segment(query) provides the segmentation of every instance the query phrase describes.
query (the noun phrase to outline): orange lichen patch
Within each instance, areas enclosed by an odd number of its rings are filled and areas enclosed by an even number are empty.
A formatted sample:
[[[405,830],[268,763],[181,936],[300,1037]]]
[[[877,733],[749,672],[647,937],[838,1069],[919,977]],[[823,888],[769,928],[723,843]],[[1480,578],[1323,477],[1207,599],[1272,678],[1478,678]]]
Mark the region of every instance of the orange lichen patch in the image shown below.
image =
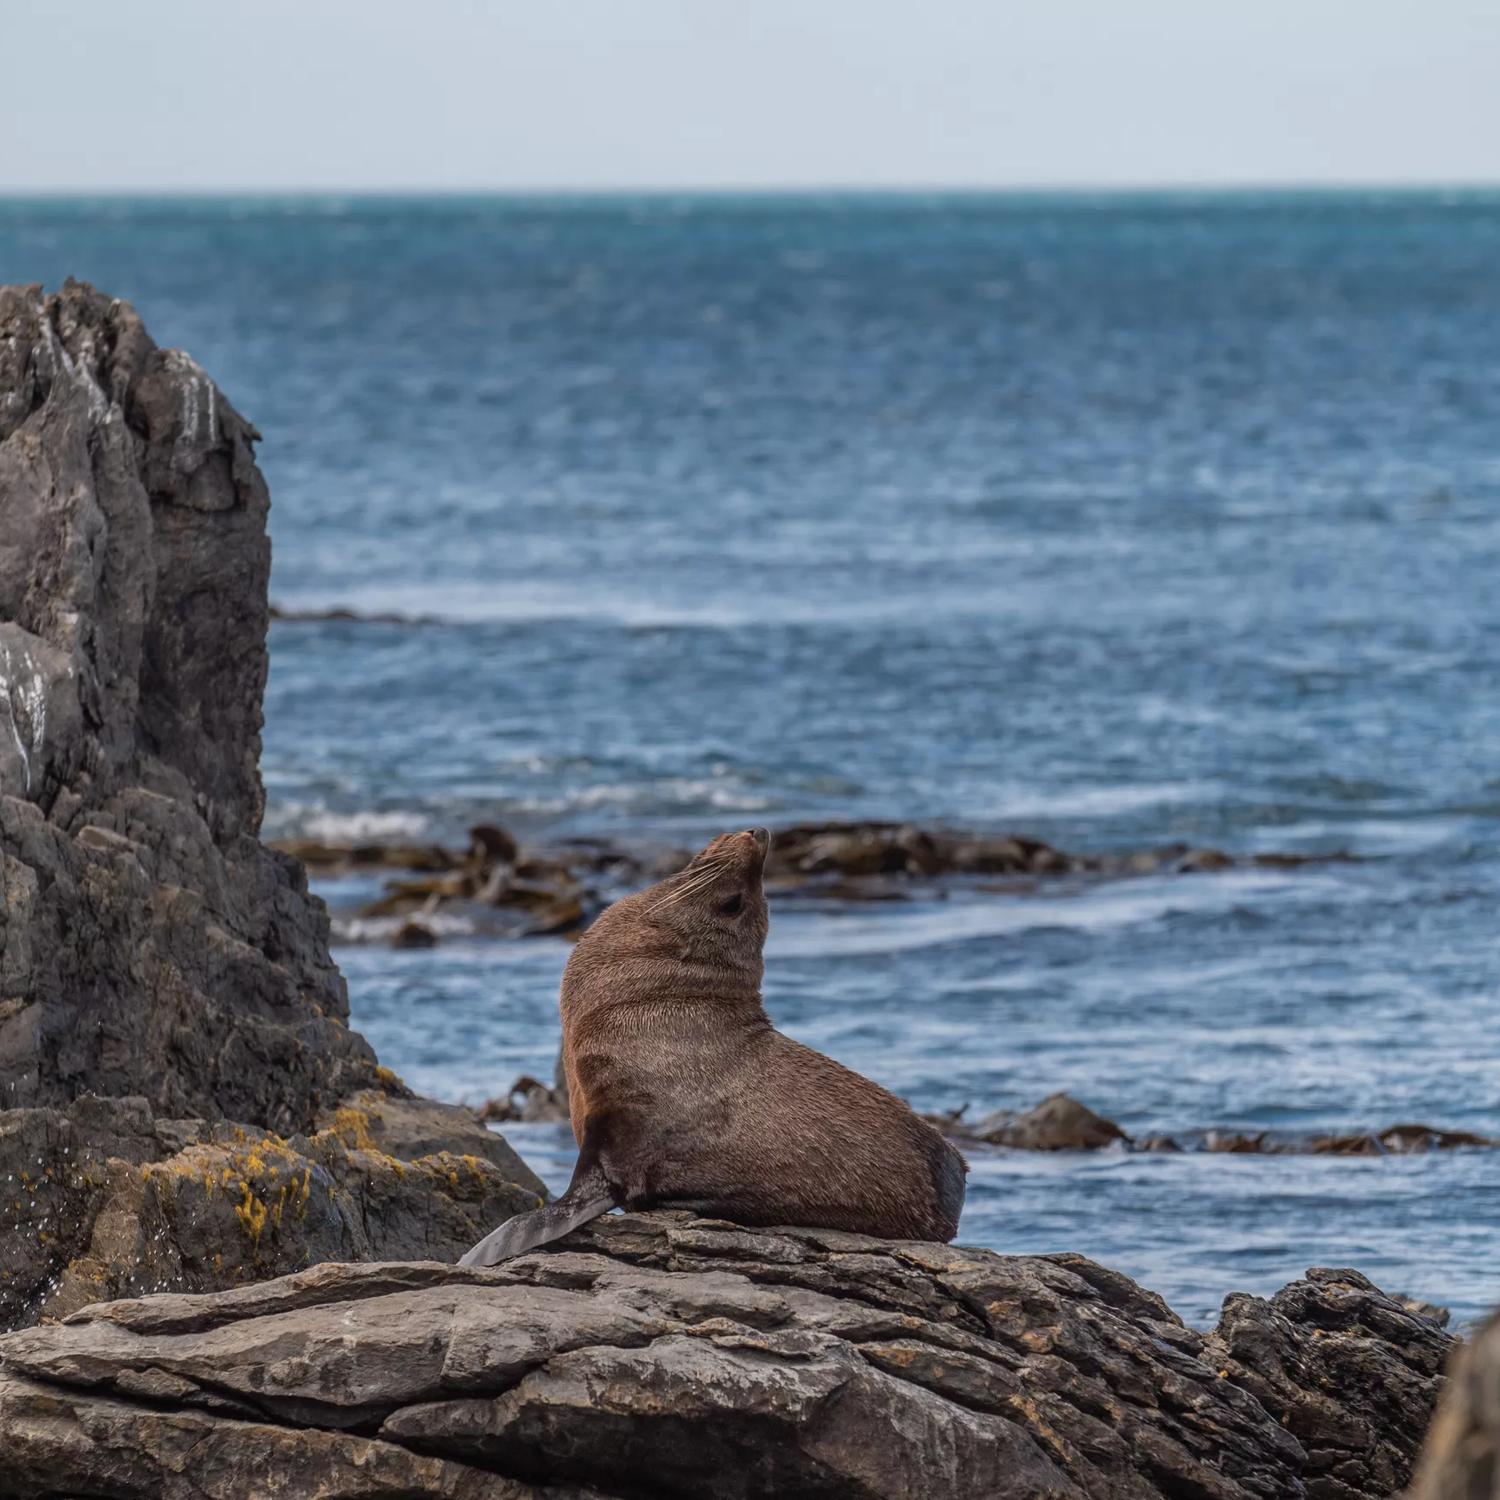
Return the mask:
[[[388,1091],[406,1092],[406,1085],[394,1071],[384,1066],[376,1066],[375,1071],[375,1076],[380,1085]]]
[[[229,1196],[237,1219],[257,1258],[268,1227],[275,1233],[289,1205],[301,1217],[310,1194],[312,1169],[305,1158],[275,1134],[255,1135],[236,1129],[231,1140],[193,1145],[167,1161],[147,1164],[140,1170],[144,1181],[173,1178],[194,1183],[208,1196]],[[216,1260],[215,1271],[222,1271],[222,1260]]]
[[[240,1204],[235,1207],[235,1214],[253,1247],[258,1248],[260,1239],[265,1227],[268,1215],[267,1205],[253,1193],[247,1182],[243,1186],[243,1198]]]
[[[372,1151],[377,1149],[370,1132],[370,1116],[364,1111],[350,1107],[342,1107],[335,1111],[332,1124],[325,1133],[332,1133],[353,1149]]]

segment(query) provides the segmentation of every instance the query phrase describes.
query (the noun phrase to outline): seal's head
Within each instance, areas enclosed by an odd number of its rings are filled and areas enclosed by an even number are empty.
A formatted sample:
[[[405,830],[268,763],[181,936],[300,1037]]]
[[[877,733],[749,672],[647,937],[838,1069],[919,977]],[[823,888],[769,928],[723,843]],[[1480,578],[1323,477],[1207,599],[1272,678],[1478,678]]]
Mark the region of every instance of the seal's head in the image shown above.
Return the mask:
[[[607,979],[613,999],[686,999],[694,997],[758,998],[763,969],[762,951],[769,925],[762,875],[771,841],[768,830],[756,828],[715,838],[678,873],[609,907],[582,936],[569,962],[564,997],[577,979]]]

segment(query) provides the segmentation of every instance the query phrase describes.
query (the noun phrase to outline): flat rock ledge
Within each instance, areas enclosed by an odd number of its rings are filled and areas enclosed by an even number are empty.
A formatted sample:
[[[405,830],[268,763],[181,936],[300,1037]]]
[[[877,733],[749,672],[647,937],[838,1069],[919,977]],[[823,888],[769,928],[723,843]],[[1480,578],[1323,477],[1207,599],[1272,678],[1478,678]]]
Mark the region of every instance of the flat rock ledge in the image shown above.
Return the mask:
[[[749,1230],[680,1213],[611,1216],[553,1247],[486,1271],[429,1262],[329,1265],[210,1296],[168,1294],[92,1305],[66,1320],[0,1338],[0,1493],[23,1500],[69,1495],[128,1500],[338,1500],[494,1497],[1032,1497],[1311,1497],[1334,1500],[1393,1495],[1407,1483],[1453,1339],[1351,1271],[1316,1270],[1268,1300],[1234,1294],[1211,1334],[1188,1329],[1157,1296],[1077,1255],[1020,1256],[803,1229]]]

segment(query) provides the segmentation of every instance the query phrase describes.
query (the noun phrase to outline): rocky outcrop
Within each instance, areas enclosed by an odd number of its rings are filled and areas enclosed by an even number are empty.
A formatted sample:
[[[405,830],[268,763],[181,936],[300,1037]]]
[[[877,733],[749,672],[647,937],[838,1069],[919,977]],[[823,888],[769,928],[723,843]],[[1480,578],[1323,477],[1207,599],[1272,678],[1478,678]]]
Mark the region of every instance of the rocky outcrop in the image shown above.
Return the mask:
[[[1269,1301],[1232,1297],[1215,1332],[1200,1335],[1127,1279],[1075,1256],[1021,1257],[804,1230],[755,1231],[674,1214],[616,1217],[492,1271],[444,1264],[498,1221],[537,1202],[542,1184],[467,1112],[413,1099],[348,1028],[344,988],[327,950],[328,921],[295,859],[260,845],[259,712],[266,668],[267,494],[251,452],[256,435],[187,355],[156,348],[128,306],[72,283],[57,295],[0,289],[0,1084],[0,1322],[40,1324],[0,1338],[0,1494],[9,1497],[327,1497],[966,1496],[1379,1497],[1403,1485],[1450,1341],[1437,1325],[1349,1272],[1315,1272]],[[1231,862],[1210,850],[1076,858],[1028,840],[931,833],[897,824],[787,829],[771,873],[779,891],[876,898],[938,876],[974,881],[1219,869]],[[404,868],[382,911],[424,942],[421,919],[450,901],[504,913],[515,931],[571,932],[614,887],[649,878],[668,854],[631,856],[598,844],[526,852],[500,829],[476,828],[468,851],[421,849],[349,860]],[[1064,1098],[986,1124],[999,1143],[1063,1150],[1122,1140],[1117,1127]],[[509,1109],[557,1111],[557,1092],[534,1082]]]
[[[497,1223],[544,1201],[544,1186],[500,1137],[478,1126],[462,1109],[371,1093],[357,1096],[330,1113],[311,1134],[286,1137],[232,1123],[154,1118],[145,1099],[82,1098],[65,1110],[38,1108],[0,1112],[0,1182],[5,1182],[6,1233],[0,1236],[0,1327],[67,1315],[92,1302],[161,1290],[206,1291],[272,1277],[326,1260],[454,1259]]]
[[[371,1050],[347,1028],[346,989],[328,954],[326,912],[308,896],[301,866],[257,842],[264,798],[258,771],[270,560],[266,487],[252,456],[255,433],[187,354],[157,349],[130,306],[73,283],[51,298],[34,288],[0,288],[0,879],[5,899],[0,945],[0,1072],[6,1105],[64,1105],[82,1092],[144,1097],[163,1115],[233,1119],[278,1130],[309,1129],[320,1110],[374,1079]]]
[[[480,1121],[543,1123],[561,1122],[570,1119],[566,1083],[559,1066],[559,1079],[555,1086],[549,1085],[529,1075],[519,1075],[506,1095],[494,1097],[484,1102],[475,1112],[475,1118]]]
[[[0,1492],[25,1500],[65,1493],[105,1497],[400,1496],[831,1497],[1003,1500],[1007,1497],[1324,1497],[1339,1500],[1392,1495],[1406,1480],[1451,1339],[1350,1272],[1313,1272],[1269,1301],[1232,1297],[1215,1332],[1198,1334],[1129,1280],[1076,1256],[1024,1257],[807,1230],[752,1231],[672,1213],[608,1218],[556,1246],[487,1271],[431,1264],[331,1266],[209,1298],[174,1295],[97,1305],[62,1324],[0,1339]]]
[[[345,986],[328,953],[329,920],[298,862],[257,842],[264,802],[258,767],[266,659],[267,491],[252,454],[256,434],[188,355],[156,348],[130,306],[73,283],[51,298],[34,288],[0,288],[0,1107],[0,1308],[0,1327],[141,1289],[226,1287],[329,1259],[455,1256],[510,1212],[534,1205],[543,1187],[505,1145],[464,1112],[413,1100],[348,1026]]]
[[[1416,1480],[1409,1491],[1409,1500],[1495,1500],[1500,1494],[1500,1314],[1494,1315],[1455,1356],[1451,1375],[1425,1442]]]

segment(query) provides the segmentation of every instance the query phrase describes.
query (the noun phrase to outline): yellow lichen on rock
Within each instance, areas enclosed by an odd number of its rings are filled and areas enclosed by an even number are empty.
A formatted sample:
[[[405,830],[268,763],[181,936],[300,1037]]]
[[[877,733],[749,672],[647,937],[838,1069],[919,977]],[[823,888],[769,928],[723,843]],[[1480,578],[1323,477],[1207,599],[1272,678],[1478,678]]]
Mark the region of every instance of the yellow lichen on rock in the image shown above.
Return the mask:
[[[243,1182],[243,1198],[240,1204],[235,1207],[235,1214],[252,1246],[257,1249],[268,1217],[267,1205],[254,1194],[248,1182]]]
[[[347,1145],[358,1150],[376,1150],[376,1144],[370,1132],[370,1116],[363,1110],[346,1106],[335,1110],[329,1132],[337,1136]]]

